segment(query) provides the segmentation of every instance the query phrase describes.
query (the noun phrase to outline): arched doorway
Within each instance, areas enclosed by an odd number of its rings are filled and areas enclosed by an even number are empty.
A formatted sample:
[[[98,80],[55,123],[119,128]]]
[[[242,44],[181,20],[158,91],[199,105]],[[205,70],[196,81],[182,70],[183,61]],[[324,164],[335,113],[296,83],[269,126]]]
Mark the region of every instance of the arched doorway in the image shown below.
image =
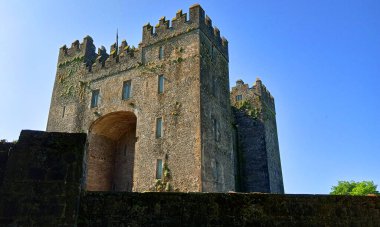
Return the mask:
[[[108,114],[94,121],[90,128],[88,138],[87,164],[86,189],[89,191],[132,191],[133,185],[133,175],[136,135],[136,123],[137,119],[134,113],[123,111]]]

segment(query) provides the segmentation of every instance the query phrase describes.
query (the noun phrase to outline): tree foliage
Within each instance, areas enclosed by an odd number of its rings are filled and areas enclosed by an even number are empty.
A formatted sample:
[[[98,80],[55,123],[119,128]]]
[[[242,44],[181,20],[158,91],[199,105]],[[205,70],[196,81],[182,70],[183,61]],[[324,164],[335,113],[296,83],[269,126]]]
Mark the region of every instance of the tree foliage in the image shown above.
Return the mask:
[[[375,194],[379,194],[379,192],[375,189],[377,189],[377,185],[375,185],[373,181],[363,181],[359,182],[351,181],[338,181],[338,185],[331,188],[331,190],[330,194],[333,195],[362,195]]]

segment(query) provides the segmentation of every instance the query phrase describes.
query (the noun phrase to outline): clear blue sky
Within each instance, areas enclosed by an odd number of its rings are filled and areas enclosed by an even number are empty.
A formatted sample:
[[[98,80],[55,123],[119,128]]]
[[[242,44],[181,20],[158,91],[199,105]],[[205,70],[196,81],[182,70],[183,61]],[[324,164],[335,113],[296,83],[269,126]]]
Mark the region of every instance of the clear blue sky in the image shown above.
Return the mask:
[[[327,193],[338,180],[372,180],[380,186],[380,15],[380,0],[315,0],[281,1],[275,0],[255,1],[220,1],[198,1],[229,42],[230,60],[230,86],[239,78],[252,85],[256,77],[260,77],[275,98],[280,148],[285,189],[286,193]],[[93,37],[96,46],[104,45],[108,49],[115,39],[115,30],[119,28],[119,37],[136,46],[141,40],[142,26],[148,22],[155,25],[161,16],[172,19],[179,8],[187,12],[189,7],[196,2],[187,0],[177,1],[173,0],[157,1],[137,0],[127,1],[118,0],[88,1],[14,0],[10,1],[0,0],[0,92],[1,96],[0,111],[0,138],[11,140],[17,139],[21,129],[45,130],[54,80],[59,47],[89,35]]]

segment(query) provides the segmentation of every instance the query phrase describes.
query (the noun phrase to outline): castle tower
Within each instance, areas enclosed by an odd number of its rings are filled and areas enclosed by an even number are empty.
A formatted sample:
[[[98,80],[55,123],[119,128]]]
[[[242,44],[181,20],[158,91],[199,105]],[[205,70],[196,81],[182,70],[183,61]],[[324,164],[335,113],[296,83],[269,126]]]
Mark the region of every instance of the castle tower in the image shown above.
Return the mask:
[[[234,107],[234,113],[236,128],[236,140],[238,167],[238,191],[251,192],[284,193],[284,188],[283,183],[276,123],[276,116],[274,100],[270,93],[258,78],[252,88],[241,80],[236,81],[236,86],[232,88],[231,95],[231,102]]]
[[[171,21],[161,18],[155,28],[148,24],[143,27],[142,41],[137,48],[129,46],[125,40],[119,46],[112,44],[109,55],[103,46],[96,52],[91,37],[86,37],[81,44],[76,40],[70,48],[62,47],[59,55],[57,71],[48,120],[47,131],[72,132],[88,132],[86,158],[85,189],[92,191],[178,191],[229,191],[235,189],[235,155],[233,151],[233,133],[229,95],[228,41],[220,36],[219,30],[212,26],[211,20],[199,5],[190,6],[189,15],[179,10]]]

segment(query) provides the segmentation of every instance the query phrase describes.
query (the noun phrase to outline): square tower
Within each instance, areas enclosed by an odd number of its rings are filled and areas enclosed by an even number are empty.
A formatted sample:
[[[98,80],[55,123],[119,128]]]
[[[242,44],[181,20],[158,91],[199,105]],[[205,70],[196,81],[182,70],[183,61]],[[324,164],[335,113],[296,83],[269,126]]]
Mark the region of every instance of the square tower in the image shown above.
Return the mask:
[[[255,192],[278,193],[283,194],[284,190],[278,139],[274,98],[262,83],[261,79],[257,79],[254,85],[250,87],[241,80],[236,81],[236,86],[232,88],[231,95],[231,102],[233,105],[233,112],[235,120],[236,144],[237,161],[238,165],[237,182],[237,190],[245,192]]]
[[[231,107],[229,94],[228,41],[220,36],[219,30],[212,26],[211,20],[199,5],[192,5],[188,15],[179,10],[171,21],[161,18],[155,27],[148,24],[143,27],[142,41],[137,48],[129,46],[126,41],[112,45],[109,55],[103,47],[99,48],[97,54],[91,37],[85,37],[82,43],[75,41],[69,49],[65,46],[60,49],[57,71],[48,120],[47,131],[72,132],[88,132],[84,187],[89,191],[196,191],[203,192],[235,190],[235,154],[233,150],[233,130],[231,122]]]

